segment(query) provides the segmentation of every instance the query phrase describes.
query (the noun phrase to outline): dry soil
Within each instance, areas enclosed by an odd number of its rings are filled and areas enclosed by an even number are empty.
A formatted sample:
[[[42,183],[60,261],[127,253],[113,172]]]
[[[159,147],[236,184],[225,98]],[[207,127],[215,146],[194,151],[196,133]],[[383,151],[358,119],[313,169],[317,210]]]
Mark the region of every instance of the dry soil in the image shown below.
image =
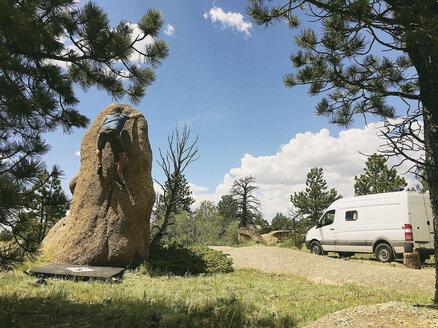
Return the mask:
[[[234,268],[255,268],[264,272],[279,273],[289,273],[304,277],[315,283],[338,284],[352,283],[358,285],[386,289],[393,289],[402,291],[415,290],[422,290],[429,293],[433,296],[435,285],[435,270],[431,267],[419,270],[409,269],[398,263],[390,263],[386,264],[373,261],[359,261],[317,255],[285,248],[261,246],[238,247],[211,247],[232,256]],[[305,328],[369,328],[373,327],[386,328],[438,328],[438,309],[428,306],[417,306],[394,302],[389,303],[358,307],[344,310],[330,314],[310,324]]]

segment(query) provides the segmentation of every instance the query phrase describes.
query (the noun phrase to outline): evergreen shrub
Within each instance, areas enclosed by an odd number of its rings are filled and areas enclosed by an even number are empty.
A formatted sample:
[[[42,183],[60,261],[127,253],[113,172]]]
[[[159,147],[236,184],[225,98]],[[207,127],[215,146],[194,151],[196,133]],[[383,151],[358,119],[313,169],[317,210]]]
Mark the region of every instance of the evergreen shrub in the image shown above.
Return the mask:
[[[282,247],[298,249],[302,248],[305,242],[306,233],[297,232],[293,232],[292,231],[288,238],[283,241],[280,245]]]
[[[176,244],[170,244],[172,245],[160,246],[155,246],[151,248],[149,260],[149,264],[154,271],[164,271],[178,275],[193,274],[200,274],[205,273],[209,274],[216,273],[227,273],[233,271],[232,264],[232,259],[228,258],[224,253],[214,250],[204,246],[194,246],[186,247]]]

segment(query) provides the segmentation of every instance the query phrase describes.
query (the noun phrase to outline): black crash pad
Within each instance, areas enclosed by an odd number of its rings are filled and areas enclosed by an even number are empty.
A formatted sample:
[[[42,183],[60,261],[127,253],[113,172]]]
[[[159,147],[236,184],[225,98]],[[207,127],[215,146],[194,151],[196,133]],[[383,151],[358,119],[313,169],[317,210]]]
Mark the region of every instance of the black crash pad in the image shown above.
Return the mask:
[[[30,275],[44,278],[49,277],[53,277],[72,278],[84,280],[93,279],[98,279],[103,280],[115,278],[120,278],[123,274],[125,269],[117,267],[89,266],[85,265],[52,264],[51,264],[38,268],[30,269],[26,271]]]

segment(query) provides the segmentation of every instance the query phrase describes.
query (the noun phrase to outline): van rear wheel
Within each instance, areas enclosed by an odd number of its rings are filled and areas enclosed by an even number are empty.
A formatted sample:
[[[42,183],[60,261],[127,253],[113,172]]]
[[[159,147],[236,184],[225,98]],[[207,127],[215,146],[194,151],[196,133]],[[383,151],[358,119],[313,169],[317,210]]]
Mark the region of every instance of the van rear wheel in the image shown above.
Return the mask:
[[[320,243],[316,241],[313,241],[310,246],[311,253],[318,255],[324,255],[324,252]]]
[[[377,258],[380,262],[384,262],[384,263],[388,262],[392,262],[394,259],[394,255],[393,250],[391,246],[385,243],[380,243],[375,249],[375,254]]]

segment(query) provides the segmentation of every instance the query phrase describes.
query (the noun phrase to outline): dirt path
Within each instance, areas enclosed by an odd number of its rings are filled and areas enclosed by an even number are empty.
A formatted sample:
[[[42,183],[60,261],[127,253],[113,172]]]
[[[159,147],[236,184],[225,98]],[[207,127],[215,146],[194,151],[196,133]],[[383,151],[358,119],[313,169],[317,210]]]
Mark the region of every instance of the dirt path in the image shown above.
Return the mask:
[[[354,261],[327,257],[285,248],[261,246],[254,246],[234,248],[235,247],[220,246],[212,248],[231,255],[235,268],[254,268],[266,272],[295,274],[306,278],[312,281],[317,282],[337,284],[352,283],[359,285],[377,288],[394,289],[402,291],[420,289],[434,294],[435,278],[435,270],[432,268],[424,268],[420,270],[408,269],[403,266],[379,263],[359,263]]]

